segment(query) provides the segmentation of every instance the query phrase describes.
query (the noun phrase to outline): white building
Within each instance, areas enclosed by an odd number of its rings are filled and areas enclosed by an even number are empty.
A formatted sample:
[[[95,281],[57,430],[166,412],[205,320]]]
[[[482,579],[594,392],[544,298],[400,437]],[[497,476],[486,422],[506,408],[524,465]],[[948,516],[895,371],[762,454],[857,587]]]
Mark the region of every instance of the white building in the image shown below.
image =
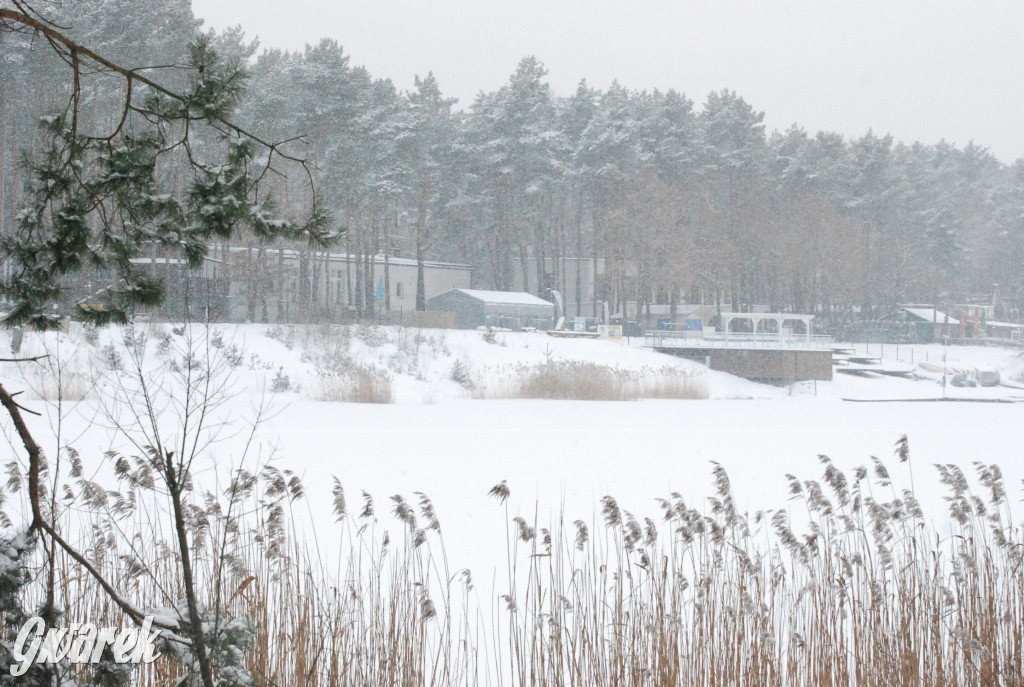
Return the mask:
[[[352,317],[355,311],[400,319],[402,314],[416,311],[417,261],[410,259],[381,256],[363,257],[341,253],[286,249],[233,247],[228,250],[220,248],[211,251],[212,260],[207,262],[204,276],[227,280],[227,319],[234,321],[280,322],[318,320],[340,321]],[[423,264],[425,300],[454,288],[467,288],[471,285],[472,267],[463,264],[428,261]]]

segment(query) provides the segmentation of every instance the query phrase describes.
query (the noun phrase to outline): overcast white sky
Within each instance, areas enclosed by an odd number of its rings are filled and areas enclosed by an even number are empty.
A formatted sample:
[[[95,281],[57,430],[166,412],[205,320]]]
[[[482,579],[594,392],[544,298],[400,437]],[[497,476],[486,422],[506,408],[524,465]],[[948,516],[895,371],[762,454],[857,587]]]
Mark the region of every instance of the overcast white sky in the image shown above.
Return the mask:
[[[631,89],[677,89],[695,101],[698,110],[710,90],[732,89],[763,113],[769,131],[798,124],[812,133],[825,129],[856,138],[870,130],[907,142],[935,143],[943,139],[961,146],[972,140],[1008,163],[1024,156],[1024,0],[984,0],[974,3],[939,0],[783,0],[743,2],[728,0],[192,0],[195,14],[217,29],[238,24],[263,46],[297,50],[326,36],[338,40],[355,65],[365,65],[375,78],[390,78],[400,90],[411,89],[414,75],[434,71],[444,92],[468,107],[478,92],[495,90],[505,83],[523,55],[536,55],[549,69],[549,82],[557,95],[571,95],[581,77],[602,90],[615,79]]]

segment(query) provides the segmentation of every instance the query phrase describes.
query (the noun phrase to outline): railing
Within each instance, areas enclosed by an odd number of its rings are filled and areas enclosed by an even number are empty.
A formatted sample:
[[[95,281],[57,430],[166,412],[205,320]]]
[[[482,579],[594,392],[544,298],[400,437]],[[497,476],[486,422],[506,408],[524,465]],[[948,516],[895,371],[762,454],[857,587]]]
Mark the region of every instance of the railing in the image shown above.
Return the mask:
[[[831,350],[832,340],[830,336],[780,335],[769,333],[703,333],[699,331],[671,331],[653,330],[645,333],[645,346],[657,348],[724,348],[806,350]]]

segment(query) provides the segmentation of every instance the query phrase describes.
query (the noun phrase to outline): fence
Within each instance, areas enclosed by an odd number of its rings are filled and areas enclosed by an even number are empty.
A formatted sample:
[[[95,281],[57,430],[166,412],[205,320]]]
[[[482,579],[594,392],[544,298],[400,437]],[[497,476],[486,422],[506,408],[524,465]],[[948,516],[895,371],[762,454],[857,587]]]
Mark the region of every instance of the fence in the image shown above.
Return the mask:
[[[647,346],[657,348],[721,348],[781,350],[831,350],[832,338],[828,336],[782,335],[767,333],[756,334],[748,333],[706,333],[698,331],[669,331],[655,330],[646,332],[645,341]]]

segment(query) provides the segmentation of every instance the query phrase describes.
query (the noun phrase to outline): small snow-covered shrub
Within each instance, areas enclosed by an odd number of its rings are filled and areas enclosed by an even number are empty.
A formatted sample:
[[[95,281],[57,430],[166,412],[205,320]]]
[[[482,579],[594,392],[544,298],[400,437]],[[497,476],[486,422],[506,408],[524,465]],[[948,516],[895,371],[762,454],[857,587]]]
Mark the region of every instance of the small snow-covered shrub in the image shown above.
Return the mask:
[[[446,357],[452,355],[447,345],[446,336],[442,333],[438,336],[431,336],[427,337],[427,341],[432,349],[434,357],[437,358],[444,356]]]
[[[263,361],[259,355],[255,353],[249,353],[248,370],[273,370],[273,363],[269,361]]]
[[[151,325],[150,334],[157,342],[157,353],[162,357],[166,357],[170,352],[173,341],[171,333],[164,327],[160,325]]]
[[[231,344],[222,350],[223,359],[230,368],[236,368],[241,366],[244,361],[244,356],[243,352],[237,344]]]
[[[82,335],[85,342],[91,346],[97,346],[99,341],[99,329],[94,324],[86,323],[82,328]]]
[[[112,342],[103,347],[101,351],[101,359],[107,370],[113,372],[120,371],[124,368],[123,358]]]
[[[275,393],[280,393],[292,390],[292,385],[289,376],[285,374],[282,366],[276,374],[271,384],[270,390]]]
[[[43,687],[55,684],[54,665],[34,662],[29,664],[25,673],[14,677],[11,669],[20,664],[11,649],[15,647],[21,627],[34,613],[26,604],[25,593],[33,580],[31,559],[36,549],[37,538],[33,533],[23,532],[14,533],[6,532],[0,538],[0,611],[3,621],[0,630],[0,685],[18,685],[28,687]],[[66,684],[71,684],[68,679],[66,662],[57,671]],[[10,523],[5,523],[5,529],[10,529]]]
[[[450,379],[467,389],[472,387],[472,379],[467,366],[462,363],[461,360],[456,360],[453,365],[450,374]]]
[[[359,325],[356,329],[355,336],[369,347],[380,347],[390,342],[385,328],[373,325]]]
[[[246,663],[247,658],[254,647],[257,631],[253,622],[246,618],[233,618],[221,609],[208,608],[202,610],[204,637],[209,659],[217,674],[217,684],[222,687],[250,687],[257,683]],[[187,644],[179,641],[170,641],[168,634],[161,636],[157,643],[160,652],[174,658],[186,672],[173,683],[182,687],[202,687],[199,664]],[[164,618],[188,618],[187,604],[182,599],[173,609],[155,609],[154,614]],[[176,634],[184,634],[184,629]]]
[[[294,326],[289,325],[285,326],[275,325],[266,330],[267,337],[279,341],[290,351],[294,346],[296,335]]]

